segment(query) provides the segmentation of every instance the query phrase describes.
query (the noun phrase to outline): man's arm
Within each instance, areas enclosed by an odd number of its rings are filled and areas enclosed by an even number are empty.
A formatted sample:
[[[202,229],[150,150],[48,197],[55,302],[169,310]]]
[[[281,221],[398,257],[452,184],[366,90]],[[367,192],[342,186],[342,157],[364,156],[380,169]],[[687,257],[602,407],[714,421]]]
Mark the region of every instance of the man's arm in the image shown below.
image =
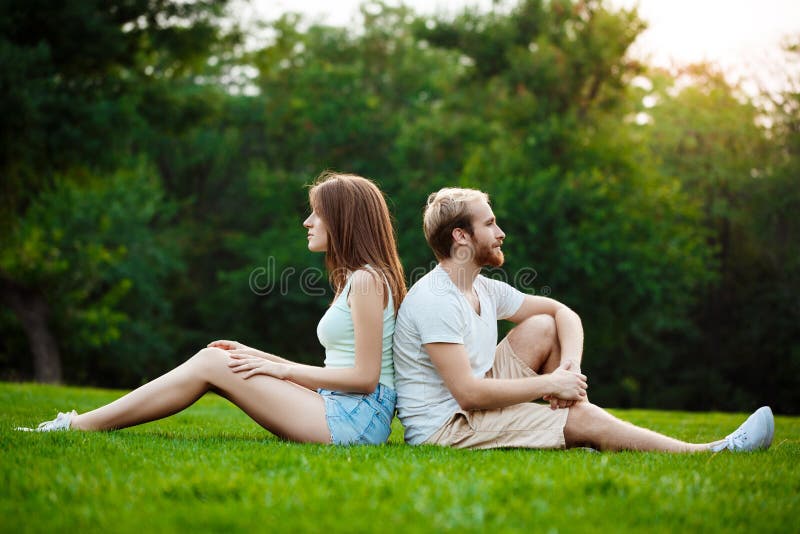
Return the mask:
[[[583,348],[584,334],[580,317],[573,311],[565,305],[553,299],[538,296],[526,295],[520,307],[508,320],[519,323],[535,315],[546,314],[554,317],[561,350],[561,363],[571,362],[573,371],[580,372]]]
[[[473,376],[466,350],[463,345],[452,343],[431,343],[423,345],[447,387],[462,409],[467,411],[472,410],[500,408],[534,400],[549,395],[568,400],[579,400],[586,396],[586,377],[580,373],[569,370],[571,364],[565,363],[551,374],[515,379],[488,379]]]

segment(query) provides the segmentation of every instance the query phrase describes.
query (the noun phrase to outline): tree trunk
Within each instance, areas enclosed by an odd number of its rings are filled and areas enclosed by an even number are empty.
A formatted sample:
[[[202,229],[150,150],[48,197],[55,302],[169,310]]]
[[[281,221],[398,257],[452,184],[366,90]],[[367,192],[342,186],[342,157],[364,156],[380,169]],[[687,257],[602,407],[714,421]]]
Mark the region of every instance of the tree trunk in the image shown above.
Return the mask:
[[[14,312],[21,324],[28,338],[33,357],[35,378],[38,382],[53,383],[60,383],[62,379],[62,372],[60,355],[57,343],[48,326],[49,307],[44,297],[40,292],[27,289],[6,279],[2,281],[2,300]]]

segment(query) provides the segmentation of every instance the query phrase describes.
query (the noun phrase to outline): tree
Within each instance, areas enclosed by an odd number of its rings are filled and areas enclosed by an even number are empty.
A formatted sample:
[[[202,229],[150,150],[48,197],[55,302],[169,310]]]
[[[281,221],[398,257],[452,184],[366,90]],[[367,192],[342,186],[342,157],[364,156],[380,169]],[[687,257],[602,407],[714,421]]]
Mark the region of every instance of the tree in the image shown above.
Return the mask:
[[[72,349],[66,363],[72,364],[68,377],[74,380],[86,381],[91,352],[111,347],[126,334],[142,329],[141,324],[159,323],[169,316],[170,306],[160,295],[164,279],[180,265],[161,235],[160,228],[174,210],[165,200],[152,170],[140,164],[132,171],[122,171],[89,187],[77,184],[68,176],[56,178],[54,185],[39,195],[18,221],[0,254],[0,269],[5,275],[3,293],[4,300],[16,315],[31,344],[36,379],[47,382],[60,381],[62,377],[60,344]],[[127,354],[117,342],[116,356],[134,364],[149,352],[162,357],[165,342],[158,327],[153,327],[134,343],[139,356]],[[53,331],[65,340],[58,344]]]
[[[688,336],[679,347],[681,359],[694,364],[670,371],[683,385],[682,399],[672,403],[689,408],[691,398],[715,409],[733,409],[769,402],[776,410],[796,410],[797,396],[785,377],[794,376],[800,364],[798,356],[797,308],[789,295],[798,288],[794,282],[800,272],[793,248],[786,239],[793,233],[790,213],[799,208],[795,173],[792,177],[791,134],[792,106],[782,107],[771,114],[773,127],[765,127],[764,113],[753,100],[710,65],[694,65],[673,73],[654,74],[652,123],[644,128],[652,151],[660,156],[659,167],[664,174],[676,177],[701,207],[719,276],[711,283],[701,288],[693,316],[699,335]]]
[[[138,0],[122,3],[106,0],[91,0],[67,3],[4,0],[0,5],[0,111],[5,119],[0,128],[2,189],[0,211],[0,232],[4,237],[3,251],[8,251],[0,275],[2,298],[25,327],[35,357],[36,377],[49,381],[60,381],[59,347],[48,326],[54,306],[45,290],[47,276],[60,277],[59,260],[49,267],[26,264],[13,258],[28,249],[51,245],[61,230],[57,227],[47,228],[31,220],[32,214],[62,193],[74,200],[80,197],[72,186],[86,187],[89,197],[108,174],[112,174],[146,135],[146,124],[142,123],[141,107],[152,101],[163,79],[183,76],[206,57],[208,52],[223,37],[217,22],[227,1],[202,0],[190,3],[178,3],[165,0]],[[42,259],[50,252],[38,250],[33,255]],[[66,220],[44,219],[61,225]]]

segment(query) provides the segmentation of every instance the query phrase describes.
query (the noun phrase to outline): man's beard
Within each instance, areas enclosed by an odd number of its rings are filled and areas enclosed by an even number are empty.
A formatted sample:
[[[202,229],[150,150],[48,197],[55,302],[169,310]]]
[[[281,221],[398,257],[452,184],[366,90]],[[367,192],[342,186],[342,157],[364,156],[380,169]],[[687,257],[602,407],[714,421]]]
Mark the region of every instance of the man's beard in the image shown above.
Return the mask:
[[[482,266],[499,267],[503,265],[504,261],[504,254],[500,248],[495,248],[491,245],[486,245],[484,246],[480,246],[475,252],[475,258],[477,265]]]

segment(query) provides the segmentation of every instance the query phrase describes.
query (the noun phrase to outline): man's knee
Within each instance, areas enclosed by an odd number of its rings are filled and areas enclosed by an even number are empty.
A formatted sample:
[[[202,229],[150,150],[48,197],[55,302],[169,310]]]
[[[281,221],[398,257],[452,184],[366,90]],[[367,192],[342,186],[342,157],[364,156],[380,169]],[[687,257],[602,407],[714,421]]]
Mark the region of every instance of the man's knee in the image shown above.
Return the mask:
[[[592,419],[596,414],[596,406],[587,401],[577,402],[571,407],[570,406],[569,418],[575,420],[575,421],[584,423]]]
[[[574,404],[570,409],[567,422],[571,428],[581,433],[593,433],[597,427],[607,426],[612,416],[607,412],[598,406],[588,401],[582,401]]]
[[[557,330],[555,320],[552,316],[545,314],[539,314],[528,318],[517,325],[509,334],[509,340],[513,347],[529,347],[535,345],[548,345],[557,342]]]
[[[598,423],[600,409],[596,406],[587,401],[575,403],[570,409],[564,430],[565,439],[568,447],[589,445],[596,433],[595,427]]]
[[[553,316],[545,314],[539,314],[531,317],[522,323],[530,324],[529,328],[535,332],[538,332],[540,336],[550,338],[555,338],[557,329],[555,320]]]

